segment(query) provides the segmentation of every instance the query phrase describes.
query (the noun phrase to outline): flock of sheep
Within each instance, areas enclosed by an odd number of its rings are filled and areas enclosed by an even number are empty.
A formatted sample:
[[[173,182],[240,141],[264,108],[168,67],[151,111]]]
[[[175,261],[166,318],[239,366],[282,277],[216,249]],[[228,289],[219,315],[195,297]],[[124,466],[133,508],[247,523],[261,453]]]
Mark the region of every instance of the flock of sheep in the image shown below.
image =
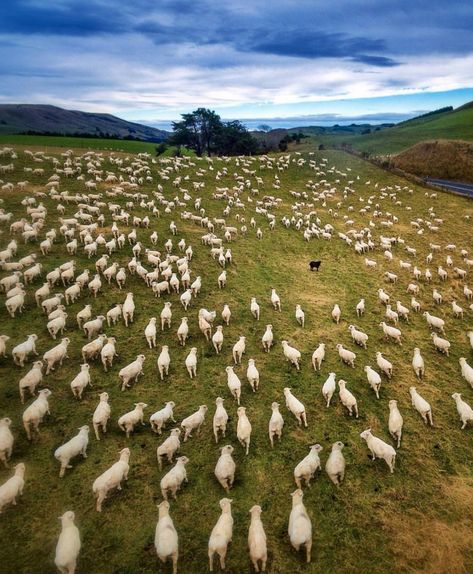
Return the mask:
[[[242,237],[259,239],[283,226],[316,248],[324,242],[342,242],[345,249],[357,253],[366,273],[375,273],[381,259],[393,265],[379,280],[387,283],[376,292],[384,318],[378,329],[387,342],[403,346],[402,324],[423,314],[436,350],[449,357],[448,325],[473,318],[473,291],[467,284],[473,260],[467,245],[458,246],[432,237],[442,238],[441,202],[434,193],[427,217],[412,217],[411,228],[430,245],[427,260],[423,262],[397,231],[395,209],[409,209],[410,188],[382,188],[369,181],[365,200],[354,193],[355,173],[341,172],[316,155],[289,154],[254,158],[154,159],[144,153],[130,158],[89,152],[77,156],[69,151],[58,156],[6,148],[0,151],[3,199],[16,192],[22,212],[14,215],[0,206],[0,289],[4,307],[13,321],[23,313],[42,313],[51,345],[39,358],[37,333],[4,331],[0,336],[0,360],[11,366],[11,376],[18,381],[18,400],[27,404],[22,416],[23,429],[34,451],[41,425],[47,425],[53,391],[47,388],[47,377],[67,362],[76,362],[76,376],[70,381],[71,401],[83,399],[84,393],[96,393],[98,404],[78,432],[53,451],[63,478],[77,456],[87,457],[91,424],[97,441],[104,440],[112,417],[113,395],[101,388],[99,376],[93,382],[90,367],[97,360],[105,372],[113,371],[119,340],[103,332],[122,320],[125,328],[133,328],[135,311],[140,312],[133,289],[140,283],[160,310],[141,334],[144,352],[116,372],[118,394],[137,384],[152,351],[159,346],[155,376],[164,382],[169,376],[172,357],[165,337],[175,337],[183,348],[191,335],[205,341],[217,355],[223,352],[225,328],[239,316],[227,303],[222,309],[209,311],[200,299],[202,286],[208,286],[211,270],[219,269],[215,289],[232,290],[226,270],[234,264],[232,248]],[[158,466],[173,464],[159,482],[162,495],[155,535],[156,554],[162,561],[171,560],[176,574],[179,550],[178,533],[170,514],[169,495],[174,498],[187,480],[188,456],[177,456],[182,443],[199,434],[209,407],[203,403],[173,428],[175,401],[168,401],[148,418],[152,432],[169,434],[157,447]],[[231,364],[225,368],[228,397],[216,396],[212,422],[215,444],[225,439],[229,417],[223,401],[235,401],[237,417],[236,437],[247,455],[251,452],[252,424],[241,401],[243,383],[238,372],[247,349],[245,335],[232,344]],[[115,417],[125,445],[116,462],[93,480],[92,489],[98,513],[113,505],[113,493],[128,479],[135,427],[145,424],[146,402],[137,402],[132,409]],[[288,526],[289,541],[296,550],[304,548],[307,563],[311,561],[312,521],[303,501],[303,491],[321,468],[321,444],[314,444],[293,471],[295,484]],[[28,469],[15,458],[15,442],[21,430],[19,421],[9,417],[9,402],[1,404],[0,437],[0,460],[6,468],[15,460],[14,474],[4,481],[0,476],[0,513],[28,488]],[[327,351],[338,353],[340,361],[353,368],[357,366],[356,346],[366,349],[370,344],[368,335],[358,325],[365,312],[365,298],[361,298],[354,309],[343,309],[334,301],[331,317],[337,325],[344,315],[352,318],[348,329],[352,348],[338,342],[331,350],[321,341],[312,353],[311,362],[314,372],[320,373]],[[367,429],[360,433],[373,460],[383,459],[391,473],[395,472],[396,454],[402,443],[403,419],[396,400],[390,399],[387,427],[392,440],[388,443]],[[60,573],[74,574],[82,545],[73,510],[64,512],[54,561]],[[216,554],[223,570],[233,531],[232,499],[220,499],[221,514],[210,535],[208,546],[209,567],[212,572]],[[268,555],[261,505],[251,507],[248,540],[250,558],[256,572],[265,571]],[[336,392],[349,416],[359,417],[359,404],[351,384],[330,372],[319,391],[328,409]],[[247,314],[259,322],[262,304],[270,305],[274,314],[293,307],[296,325],[305,328],[305,313],[300,303],[282,300],[275,288],[268,286],[268,301],[249,296]],[[282,339],[274,350],[273,324],[267,324],[260,341],[262,352],[277,353],[299,372],[304,355],[294,342]],[[396,368],[380,351],[375,352],[376,363],[362,368],[377,400],[384,381],[393,378]],[[279,196],[282,174],[291,164],[312,171],[304,189],[291,192],[292,204],[284,203]],[[223,445],[214,470],[216,479],[228,496],[235,479],[234,445]],[[344,443],[334,442],[324,467],[331,482],[339,488],[345,477]],[[301,397],[288,386],[281,397],[301,429],[311,424]],[[281,439],[285,422],[277,400],[268,405],[268,446]],[[473,422],[471,391],[468,386],[452,394],[463,429]],[[461,285],[463,301],[453,299],[447,321],[431,311],[445,307],[441,286],[455,281]],[[410,387],[412,405],[427,425],[433,426],[435,409],[414,386]],[[113,284],[123,293],[122,303],[112,305],[105,315],[93,316],[94,299],[105,296]],[[248,359],[245,376],[252,393],[258,393],[260,377],[255,356]],[[199,354],[196,346],[190,348],[182,367],[190,379],[197,377]],[[420,347],[405,350],[412,355],[412,370],[420,383],[426,371]],[[70,341],[65,332],[78,331],[87,338],[79,356],[68,356]],[[202,229],[200,245],[190,246],[181,234],[180,223]],[[19,180],[18,153],[27,158],[26,174],[41,178],[40,186]],[[388,285],[404,282],[409,303],[391,299]],[[459,372],[473,390],[473,368],[465,356],[459,359]],[[192,273],[194,252],[207,261],[200,277]],[[418,301],[420,288],[436,281],[431,300]],[[169,219],[168,234],[160,237],[153,228],[155,222]],[[187,314],[176,328],[172,308],[180,304]],[[75,257],[87,257],[96,272],[78,267]],[[473,345],[473,332],[465,328],[464,355]],[[82,182],[83,192],[66,192],[70,180]],[[69,306],[82,299],[84,307],[72,317]],[[209,217],[209,204],[220,206],[221,217]],[[50,254],[65,254],[57,267],[49,263]],[[215,178],[214,188],[203,185],[203,174]],[[359,228],[352,217],[356,209],[366,224]],[[9,341],[15,336],[23,341],[11,347]],[[328,184],[327,172],[338,179]],[[470,392],[469,404],[461,395]],[[388,200],[393,209],[381,208]],[[18,249],[29,252],[19,258]],[[105,170],[106,160],[114,169]]]

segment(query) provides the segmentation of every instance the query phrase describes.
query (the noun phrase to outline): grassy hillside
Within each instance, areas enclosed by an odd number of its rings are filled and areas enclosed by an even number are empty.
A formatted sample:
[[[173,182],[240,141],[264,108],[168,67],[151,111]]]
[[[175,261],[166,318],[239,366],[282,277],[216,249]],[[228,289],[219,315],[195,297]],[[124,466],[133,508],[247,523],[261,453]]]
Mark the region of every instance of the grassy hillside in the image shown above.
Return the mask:
[[[153,545],[160,491],[159,482],[170,466],[159,472],[155,451],[172,426],[160,437],[152,433],[147,423],[127,440],[116,424],[118,418],[140,400],[149,404],[144,421],[168,400],[174,400],[177,425],[203,403],[210,407],[201,434],[182,444],[181,453],[189,457],[188,481],[171,505],[171,514],[180,538],[179,572],[189,574],[207,572],[207,541],[220,512],[218,502],[225,494],[212,474],[222,445],[232,443],[237,467],[233,498],[234,534],[227,558],[228,574],[251,573],[247,545],[250,507],[260,503],[270,551],[267,573],[408,573],[465,574],[473,570],[472,463],[473,427],[462,431],[451,395],[456,390],[473,405],[473,391],[460,376],[458,357],[473,357],[466,335],[473,319],[462,293],[463,283],[452,276],[441,285],[436,275],[431,285],[420,282],[422,308],[445,318],[447,336],[452,344],[450,357],[441,356],[433,347],[423,315],[411,313],[410,324],[402,322],[403,347],[384,340],[378,324],[385,316],[376,294],[379,287],[408,306],[410,298],[405,292],[411,273],[399,269],[399,259],[410,260],[401,243],[393,246],[394,262],[388,263],[379,247],[367,256],[378,261],[378,269],[367,271],[362,260],[336,233],[368,227],[377,242],[380,235],[400,236],[419,254],[411,261],[424,270],[430,242],[457,244],[453,262],[461,267],[460,248],[473,252],[471,221],[473,205],[469,200],[439,192],[437,197],[354,157],[334,151],[294,156],[281,170],[259,169],[257,160],[215,160],[211,171],[205,160],[196,160],[164,180],[158,172],[169,164],[149,164],[154,181],[137,189],[151,200],[159,182],[167,199],[185,196],[171,184],[175,176],[190,177],[185,186],[193,200],[167,214],[161,204],[159,219],[136,201],[131,213],[152,218],[150,229],[136,231],[144,248],[164,249],[172,219],[178,227],[173,254],[181,237],[194,249],[191,272],[202,277],[203,289],[185,313],[176,293],[157,300],[140,279],[129,275],[123,291],[103,280],[103,291],[92,301],[86,292],[68,308],[69,359],[43,382],[52,390],[51,413],[41,426],[41,434],[29,443],[22,428],[18,383],[29,367],[13,367],[10,350],[30,333],[37,333],[40,356],[55,344],[47,332],[45,319],[32,297],[42,280],[28,287],[25,311],[14,319],[8,317],[1,294],[0,316],[1,332],[10,336],[6,358],[0,358],[0,417],[10,416],[15,440],[12,465],[24,460],[27,467],[25,494],[0,516],[0,561],[2,574],[53,573],[60,514],[74,509],[83,542],[76,574],[143,574],[172,571],[158,562]],[[231,188],[244,169],[264,178],[258,197],[245,190],[240,195],[246,210],[231,209],[226,223],[240,227],[244,216],[250,232],[229,244],[235,261],[227,269],[227,288],[217,289],[218,266],[201,243],[202,227],[179,217],[179,209],[193,211],[194,199],[202,196],[202,206],[210,218],[221,217],[226,202],[213,198],[216,185]],[[313,562],[307,566],[290,545],[286,531],[294,485],[293,470],[314,442],[322,445],[321,461],[324,467],[333,441],[345,442],[346,478],[340,489],[333,486],[324,472],[318,473],[303,499],[313,523]],[[81,401],[73,399],[69,384],[79,370],[80,350],[87,341],[74,319],[85,303],[91,303],[94,315],[103,314],[114,304],[123,301],[128,290],[136,295],[135,321],[127,330],[122,322],[105,330],[117,339],[118,358],[107,374],[96,361],[91,367],[93,388],[87,388]],[[76,433],[79,426],[90,422],[100,391],[108,391],[113,412],[107,435],[99,443],[91,436],[87,459],[76,458],[62,480],[53,450]],[[43,190],[54,168],[51,159],[33,163],[20,149],[13,172],[1,177],[14,183],[29,178],[27,191],[2,192],[3,207],[16,220],[26,215],[20,200]],[[392,445],[387,426],[389,399],[397,399],[405,422],[403,440],[392,476],[383,461],[372,462],[358,433],[368,428]],[[247,457],[236,439],[236,403],[227,389],[225,367],[232,363],[231,348],[241,334],[247,337],[243,366],[235,368],[242,381],[242,402],[253,425],[250,453]],[[131,448],[129,481],[105,501],[103,514],[95,512],[91,482],[117,459],[120,448]],[[224,302],[233,310],[229,327],[224,327],[224,348],[218,357],[197,329],[198,308],[217,310],[217,325]],[[321,222],[335,227],[334,239],[303,241],[302,231],[281,226],[281,218],[315,211]],[[320,390],[330,371],[346,381],[358,400],[360,418],[350,418],[336,395],[327,409]],[[166,300],[173,302],[172,330],[158,335],[158,349],[149,350],[142,334],[151,316],[158,316]],[[382,351],[395,366],[392,381],[384,377],[378,401],[366,381],[364,365],[375,365],[375,351]],[[143,377],[130,389],[120,392],[117,372],[140,353],[147,355]],[[230,418],[226,438],[216,446],[211,429],[216,396],[223,396]],[[418,390],[432,404],[435,427],[427,428],[412,407],[407,389],[417,382]],[[283,388],[287,386],[307,406],[308,429],[300,428],[284,405]],[[279,401],[285,422],[282,440],[271,450],[267,436],[272,401]],[[38,256],[46,273],[71,258],[61,237],[48,256]],[[273,194],[283,201],[268,210],[276,215],[276,229],[271,233],[264,213],[255,213],[256,201]],[[280,346],[284,338],[303,352],[300,373],[285,361]],[[169,378],[158,380],[156,361],[162,344],[170,345],[171,365]],[[418,233],[409,223],[414,218],[442,217],[441,230]],[[426,378],[418,383],[411,368],[412,350],[419,346],[426,362]],[[247,359],[253,357],[261,375],[260,389],[254,394],[245,379]],[[358,353],[354,370],[341,363],[334,345],[341,343]],[[367,350],[353,345],[347,328],[351,322],[369,334]],[[190,381],[183,363],[192,345],[198,348],[198,375]],[[309,357],[320,342],[326,343],[327,355],[320,373],[314,373]],[[190,338],[184,349],[177,344],[176,331],[182,316],[189,316]],[[59,227],[56,201],[41,197],[48,211],[45,230]],[[268,322],[274,325],[275,345],[270,353],[263,353],[260,339]],[[59,190],[85,194],[84,181],[68,179]],[[75,258],[78,272],[95,267],[80,248]],[[131,258],[131,248],[128,244],[109,259],[126,265]],[[282,313],[275,312],[268,299],[273,286],[282,298]],[[253,295],[261,304],[261,320],[255,322],[248,309]],[[450,304],[454,298],[466,309],[464,319],[453,319]],[[98,185],[104,201],[124,205],[131,198],[106,196],[107,186]],[[306,312],[306,328],[300,328],[293,317],[298,302]],[[39,250],[37,244],[25,244],[19,239],[18,258]],[[370,228],[368,200],[384,213]],[[342,307],[342,320],[337,326],[329,315],[335,302]],[[354,308],[362,296],[366,301],[366,314],[358,320]],[[439,306],[432,302],[432,287],[442,290],[445,302]],[[316,181],[320,190],[336,189],[323,199],[308,189]],[[2,223],[1,250],[10,242],[9,225]],[[322,259],[320,273],[308,272],[308,260]],[[106,227],[98,230],[111,239],[111,217],[105,207]],[[398,272],[398,284],[385,283],[384,271]],[[249,223],[252,216],[264,234],[259,242]],[[44,175],[25,174],[24,167],[44,167]],[[390,229],[381,226],[390,213],[399,219]],[[432,270],[445,262],[445,251],[435,255]],[[99,169],[117,172],[117,166],[105,159]],[[159,233],[158,247],[152,247],[149,236],[154,229]],[[10,476],[10,470],[0,468],[0,485]],[[67,205],[65,217],[73,217],[78,205]],[[196,193],[191,182],[199,181],[205,185]],[[291,194],[307,190],[307,201]],[[119,223],[120,232],[129,233],[132,228]],[[319,175],[308,163],[317,160]],[[276,172],[280,181],[279,189],[273,187]],[[83,170],[91,156],[84,153]],[[63,163],[62,148],[55,154]],[[348,180],[353,191],[343,191]]]
[[[85,138],[66,136],[52,136],[20,135],[0,134],[0,146],[20,145],[29,147],[48,148],[66,148],[90,150],[101,150],[120,151],[132,153],[147,152],[154,155],[156,144],[150,142],[113,139]]]

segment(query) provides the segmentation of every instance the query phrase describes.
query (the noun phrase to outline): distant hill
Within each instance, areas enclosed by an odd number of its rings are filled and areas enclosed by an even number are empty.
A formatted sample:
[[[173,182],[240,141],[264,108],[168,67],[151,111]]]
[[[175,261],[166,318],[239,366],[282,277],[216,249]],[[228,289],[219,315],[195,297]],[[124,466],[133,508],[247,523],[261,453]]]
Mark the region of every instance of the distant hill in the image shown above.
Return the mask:
[[[445,140],[436,141],[428,141],[419,143],[396,155],[390,160],[393,166],[422,177],[428,177],[466,182],[473,182],[473,142]]]
[[[135,139],[144,141],[159,142],[166,140],[170,136],[168,132],[140,124],[126,121],[110,114],[91,113],[72,110],[66,110],[55,106],[45,105],[15,104],[0,104],[0,134],[75,135],[85,137],[111,137],[121,139]]]

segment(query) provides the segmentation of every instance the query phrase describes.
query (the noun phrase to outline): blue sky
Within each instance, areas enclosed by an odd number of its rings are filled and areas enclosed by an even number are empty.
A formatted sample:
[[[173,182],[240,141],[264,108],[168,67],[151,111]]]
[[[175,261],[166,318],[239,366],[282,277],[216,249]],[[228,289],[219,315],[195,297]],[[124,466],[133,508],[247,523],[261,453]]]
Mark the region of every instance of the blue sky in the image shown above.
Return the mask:
[[[2,0],[0,7],[0,102],[47,103],[69,108],[113,113],[123,118],[149,123],[178,118],[180,114],[204,105],[218,111],[222,117],[244,119],[311,118],[328,121],[347,118],[370,118],[374,121],[396,121],[424,111],[473,100],[473,5],[470,1],[381,0],[258,0],[219,2],[215,0],[134,0],[128,3],[117,0]]]

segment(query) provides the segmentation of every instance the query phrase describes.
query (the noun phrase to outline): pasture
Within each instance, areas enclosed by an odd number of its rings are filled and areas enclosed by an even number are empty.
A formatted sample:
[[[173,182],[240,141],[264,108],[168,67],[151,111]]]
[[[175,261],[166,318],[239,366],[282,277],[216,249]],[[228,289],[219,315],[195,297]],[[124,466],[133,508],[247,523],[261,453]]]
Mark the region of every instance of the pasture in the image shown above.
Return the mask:
[[[72,509],[83,541],[76,572],[92,574],[140,574],[171,571],[171,564],[160,564],[153,546],[161,479],[172,465],[157,468],[156,449],[174,427],[204,404],[209,408],[201,432],[181,444],[180,455],[188,456],[187,481],[170,504],[170,513],[179,536],[178,572],[193,574],[208,572],[207,547],[210,533],[220,514],[219,500],[227,495],[213,475],[221,446],[232,444],[236,466],[235,484],[230,492],[234,522],[226,573],[252,572],[247,545],[250,507],[260,504],[268,545],[267,573],[282,574],[296,572],[317,573],[446,572],[460,574],[473,570],[473,424],[463,430],[451,394],[458,391],[473,406],[473,390],[461,375],[459,357],[473,364],[473,352],[466,333],[473,329],[473,311],[463,293],[464,284],[473,288],[473,270],[464,260],[473,257],[473,204],[468,199],[420,188],[342,152],[289,153],[265,158],[160,159],[102,152],[52,150],[32,157],[21,150],[0,157],[0,164],[13,164],[13,170],[0,175],[14,189],[1,191],[1,208],[12,216],[0,224],[1,251],[15,238],[19,247],[11,262],[35,252],[43,274],[27,287],[24,311],[11,318],[5,307],[5,293],[0,294],[0,334],[8,335],[6,358],[0,358],[0,417],[10,417],[15,440],[9,469],[0,468],[0,485],[5,482],[18,462],[26,464],[24,495],[0,513],[0,570],[5,573],[55,572],[54,555],[60,528],[59,516]],[[22,426],[22,413],[32,398],[21,404],[17,384],[31,366],[31,358],[22,369],[12,363],[11,350],[31,333],[39,335],[36,346],[40,356],[56,344],[46,330],[47,317],[35,303],[34,294],[51,270],[74,259],[76,275],[89,268],[92,279],[103,247],[90,259],[85,255],[77,227],[78,251],[68,255],[59,217],[80,219],[88,211],[77,203],[99,206],[105,220],[91,232],[112,239],[113,213],[107,204],[116,204],[131,216],[128,223],[116,222],[125,237],[133,230],[132,217],[150,217],[150,228],[136,227],[143,267],[153,271],[144,249],[157,249],[166,258],[165,241],[173,239],[172,255],[182,256],[177,244],[183,238],[192,247],[191,278],[202,277],[202,289],[185,312],[176,293],[155,297],[151,288],[127,267],[134,253],[128,241],[108,259],[126,268],[125,288],[104,279],[96,299],[84,288],[77,301],[67,306],[68,358],[41,382],[51,390],[50,411],[30,443]],[[104,314],[117,303],[123,303],[127,292],[134,293],[135,317],[128,329],[122,321],[102,331],[116,338],[118,356],[106,374],[99,359],[90,363],[91,382],[80,401],[74,398],[69,385],[82,364],[81,349],[88,339],[76,324],[76,313],[91,303],[93,317]],[[295,468],[315,442],[322,446],[321,467],[303,497],[313,528],[312,562],[305,565],[305,553],[294,551],[287,535]],[[112,413],[107,434],[97,441],[91,429],[87,458],[76,457],[62,479],[53,452],[83,425],[90,424],[101,392],[108,391]],[[226,265],[227,283],[221,290],[216,282],[223,269],[200,239],[209,231],[183,213],[203,217],[194,204],[198,197],[209,221],[222,218],[239,233],[223,246],[231,249],[233,262]],[[366,429],[396,447],[388,431],[389,399],[396,399],[405,423],[393,475],[383,460],[371,461],[360,433]],[[242,334],[247,339],[242,365],[234,368],[242,383],[241,401],[253,426],[248,456],[236,438],[237,403],[228,390],[225,368],[233,364],[232,348]],[[124,446],[131,449],[129,477],[121,491],[110,493],[101,513],[96,512],[91,483],[115,461]],[[410,309],[409,324],[401,318],[402,346],[384,339],[379,323],[387,318],[377,294],[379,287]],[[20,233],[10,235],[10,224],[23,218],[32,221],[22,200],[33,197],[48,210],[37,239],[25,244]],[[328,409],[320,389],[331,371],[344,380],[358,401],[359,418],[349,417],[336,392]],[[333,442],[345,443],[346,476],[340,487],[334,486],[323,469]],[[213,326],[223,325],[223,350],[218,355],[199,329],[197,316],[200,308],[217,311]],[[391,380],[383,375],[379,400],[367,382],[364,366],[375,365],[378,350],[395,365]],[[143,332],[151,317],[159,317],[165,301],[172,302],[172,328],[157,332],[157,349],[149,349]],[[434,348],[423,310],[445,319],[445,337],[452,344],[448,358]],[[122,393],[117,372],[141,353],[145,354],[144,375]],[[116,420],[140,401],[147,403],[143,426],[138,425],[128,440]],[[161,436],[152,432],[148,417],[172,399],[176,424],[168,424]],[[220,396],[229,415],[226,438],[215,444],[212,427],[216,398]],[[287,386],[306,406],[308,428],[300,427],[285,405],[283,390]],[[272,401],[278,401],[285,423],[281,441],[270,447],[268,428]],[[413,384],[432,407],[434,427],[426,426],[411,404],[409,389]],[[300,372],[284,359],[281,341],[286,340],[302,352]],[[171,361],[169,376],[160,381],[156,363],[162,345],[168,345]],[[420,347],[426,366],[425,378],[418,382],[411,365],[414,347]],[[245,377],[249,357],[254,359],[260,375],[260,388],[254,394]],[[197,377],[191,380],[183,363],[191,347],[198,347]],[[366,350],[354,344],[347,327],[352,323],[369,336]],[[319,373],[312,368],[311,355],[320,342],[326,344],[326,356]],[[342,363],[336,349],[338,342],[356,353],[355,369]],[[183,316],[189,317],[190,334],[184,348],[178,344],[176,332]],[[434,275],[431,281],[413,279],[412,269],[400,269],[400,259]],[[411,281],[419,285],[420,314],[412,311],[407,286]],[[266,324],[273,324],[274,344],[269,354],[263,351],[261,340]],[[39,244],[51,228],[58,234],[48,255],[41,255]],[[375,246],[364,254],[355,253],[356,235]],[[272,287],[279,293],[283,310],[275,311],[269,301]],[[249,311],[252,296],[261,304],[261,318],[257,322]],[[391,262],[380,245],[382,236],[393,238]],[[305,328],[301,328],[294,317],[297,303],[305,312]],[[225,303],[233,313],[227,327],[220,318]],[[464,310],[463,318],[453,317],[451,304],[454,299]],[[104,183],[107,171],[122,177],[123,182]],[[330,316],[335,303],[342,309],[339,325]],[[62,171],[66,163],[80,169],[67,179]],[[308,271],[311,259],[323,261],[319,272]],[[432,298],[432,288],[440,290],[444,301],[437,305]],[[58,187],[45,187],[53,173],[59,174]],[[358,318],[355,307],[364,297],[366,312]],[[383,275],[388,271],[398,275],[397,283],[389,283]],[[453,266],[467,270],[465,280],[454,275]],[[304,240],[305,221],[314,232],[309,241]],[[439,280],[437,266],[447,269],[447,281]],[[377,262],[376,268],[365,267],[365,256]],[[275,229],[270,230],[268,214],[275,215]],[[224,231],[215,223],[215,236],[223,238]],[[50,293],[65,292],[60,281]],[[150,241],[153,230],[158,234],[157,246]],[[169,229],[172,220],[178,228],[174,237]],[[65,206],[64,216],[57,212],[58,203]],[[44,173],[24,172],[39,167]],[[0,279],[12,273],[1,270]],[[28,180],[23,190],[16,184]],[[445,264],[449,254],[454,266]]]

